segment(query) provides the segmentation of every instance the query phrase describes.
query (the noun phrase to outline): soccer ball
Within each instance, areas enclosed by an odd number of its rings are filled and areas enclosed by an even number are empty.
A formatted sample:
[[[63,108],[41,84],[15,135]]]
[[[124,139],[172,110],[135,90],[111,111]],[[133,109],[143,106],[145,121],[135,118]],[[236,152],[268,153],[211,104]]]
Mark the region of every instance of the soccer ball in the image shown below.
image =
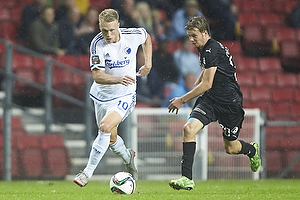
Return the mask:
[[[117,172],[110,180],[110,188],[113,193],[118,194],[131,194],[134,192],[136,185],[135,186],[135,181],[131,174],[126,172]]]

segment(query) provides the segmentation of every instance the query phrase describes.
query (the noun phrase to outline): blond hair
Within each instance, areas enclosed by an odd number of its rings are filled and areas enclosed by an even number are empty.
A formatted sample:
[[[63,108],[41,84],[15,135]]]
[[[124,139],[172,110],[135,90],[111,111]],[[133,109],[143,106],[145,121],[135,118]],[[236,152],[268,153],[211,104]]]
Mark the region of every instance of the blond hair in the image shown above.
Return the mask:
[[[99,15],[99,22],[104,21],[106,22],[119,21],[119,15],[117,11],[113,9],[106,9],[102,11]]]

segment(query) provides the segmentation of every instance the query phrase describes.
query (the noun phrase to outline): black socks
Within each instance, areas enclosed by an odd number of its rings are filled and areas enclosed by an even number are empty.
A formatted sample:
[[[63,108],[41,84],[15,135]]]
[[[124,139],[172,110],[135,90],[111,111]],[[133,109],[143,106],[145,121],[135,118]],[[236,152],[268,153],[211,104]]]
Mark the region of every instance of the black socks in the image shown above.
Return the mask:
[[[251,158],[255,155],[256,151],[255,147],[249,143],[247,143],[241,140],[239,140],[242,146],[241,151],[237,154],[242,154],[246,155]]]
[[[184,176],[192,180],[192,165],[193,167],[194,156],[196,148],[196,142],[183,142],[183,154],[181,164],[182,170],[181,168],[182,174],[182,176]]]

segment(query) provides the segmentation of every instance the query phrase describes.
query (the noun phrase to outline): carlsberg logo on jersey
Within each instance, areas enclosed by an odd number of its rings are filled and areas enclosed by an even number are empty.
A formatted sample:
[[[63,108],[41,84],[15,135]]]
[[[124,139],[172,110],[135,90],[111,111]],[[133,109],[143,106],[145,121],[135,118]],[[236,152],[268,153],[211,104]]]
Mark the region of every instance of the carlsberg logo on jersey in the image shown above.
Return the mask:
[[[120,60],[122,61],[118,60],[117,61],[107,60],[106,58],[105,63],[105,65],[111,69],[114,68],[121,68],[127,66],[130,62],[130,60],[128,59],[126,60],[127,57],[125,57],[125,60]]]

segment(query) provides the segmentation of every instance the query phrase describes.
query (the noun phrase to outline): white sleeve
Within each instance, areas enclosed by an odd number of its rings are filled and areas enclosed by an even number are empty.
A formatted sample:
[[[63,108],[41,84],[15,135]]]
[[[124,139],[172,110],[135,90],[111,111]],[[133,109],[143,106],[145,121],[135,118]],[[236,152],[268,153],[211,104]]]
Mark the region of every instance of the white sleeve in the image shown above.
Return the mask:
[[[90,69],[92,70],[96,68],[96,69],[100,69],[104,71],[105,69],[105,60],[103,54],[92,54],[90,57]]]

